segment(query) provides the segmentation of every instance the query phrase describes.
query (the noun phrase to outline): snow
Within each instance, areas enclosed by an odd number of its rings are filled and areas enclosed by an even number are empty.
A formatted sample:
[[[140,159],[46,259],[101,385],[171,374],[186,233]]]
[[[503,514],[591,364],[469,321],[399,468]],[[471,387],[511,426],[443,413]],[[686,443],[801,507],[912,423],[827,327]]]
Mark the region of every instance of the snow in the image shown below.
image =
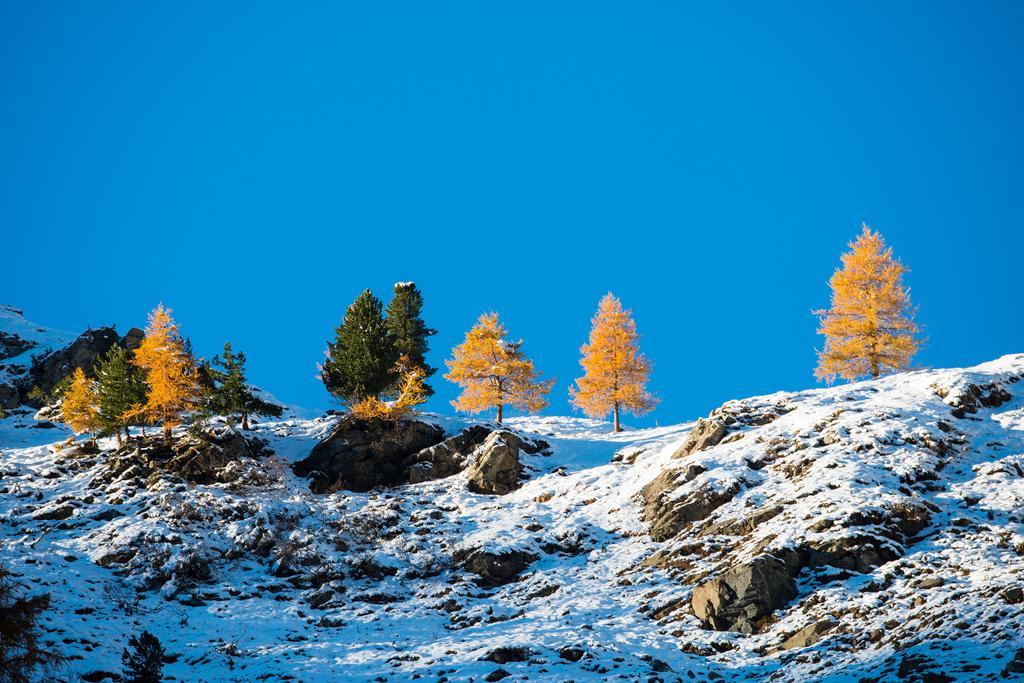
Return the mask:
[[[12,415],[0,421],[0,556],[33,592],[50,591],[54,606],[45,619],[46,636],[58,650],[73,656],[71,672],[117,671],[127,638],[145,628],[157,635],[174,659],[164,672],[178,680],[480,680],[499,666],[479,658],[497,646],[529,648],[529,661],[502,664],[514,680],[720,680],[827,681],[894,680],[898,665],[921,655],[931,668],[959,681],[993,680],[1024,641],[1024,610],[999,596],[1004,589],[1021,585],[1024,556],[1024,427],[1023,354],[966,369],[916,371],[860,383],[732,401],[727,407],[758,412],[782,405],[789,410],[766,425],[740,427],[741,437],[681,459],[671,457],[694,424],[611,432],[608,422],[565,417],[516,417],[506,426],[551,443],[551,453],[521,456],[528,479],[520,489],[500,498],[469,493],[464,476],[368,493],[313,494],[288,468],[328,434],[338,418],[292,413],[254,426],[276,454],[246,466],[248,476],[233,484],[183,486],[167,479],[149,488],[103,483],[104,458],[66,459],[56,448],[66,431],[33,428],[29,415]],[[849,519],[908,503],[931,506],[931,523],[912,543],[887,539],[899,557],[863,574],[822,566],[799,575],[799,596],[782,609],[765,632],[750,636],[702,629],[687,605],[699,581],[768,549],[834,541],[850,534]],[[703,522],[660,544],[651,540],[641,514],[643,487],[664,470],[697,463],[708,470],[671,494],[681,499],[701,486],[740,484],[740,492]],[[538,556],[517,581],[501,587],[478,587],[452,558],[460,548],[528,551]],[[955,419],[950,407],[965,390],[996,382],[1015,396],[1003,404]],[[778,651],[778,645],[794,632],[826,616],[842,626],[808,649]],[[745,535],[709,534],[706,524],[737,520],[776,505],[783,510]],[[212,576],[193,585],[172,573],[194,553],[211,560]],[[474,420],[427,415],[451,434]],[[687,561],[674,569],[646,562],[659,551]],[[309,605],[321,580],[335,595],[319,609]],[[139,552],[128,564],[99,565],[99,560],[125,550]],[[66,520],[33,519],[64,504],[76,508]],[[558,655],[570,645],[588,653],[575,663]],[[922,444],[939,438],[951,445],[944,455]],[[921,589],[919,581],[941,576],[944,585]],[[878,524],[855,528],[878,537]]]

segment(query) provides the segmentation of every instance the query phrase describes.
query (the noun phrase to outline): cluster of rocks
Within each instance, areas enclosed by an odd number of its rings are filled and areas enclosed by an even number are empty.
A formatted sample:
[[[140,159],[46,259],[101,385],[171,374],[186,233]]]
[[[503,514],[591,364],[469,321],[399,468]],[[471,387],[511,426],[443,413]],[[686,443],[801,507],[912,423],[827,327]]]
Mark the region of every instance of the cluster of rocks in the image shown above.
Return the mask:
[[[380,487],[390,487],[445,478],[467,470],[468,489],[478,493],[504,495],[518,488],[523,475],[519,453],[537,454],[549,448],[546,442],[527,438],[496,426],[474,425],[446,438],[444,430],[435,424],[413,419],[398,421],[364,420],[346,414],[329,436],[315,446],[310,455],[292,466],[296,475],[310,479],[310,489],[317,494],[340,490],[363,492]]]
[[[218,430],[198,432],[189,432],[167,443],[158,435],[131,438],[106,458],[106,472],[99,483],[138,478],[148,481],[155,474],[171,474],[193,484],[230,483],[240,474],[234,465],[245,458],[258,458],[268,454],[262,439],[247,438],[233,428],[225,427]]]

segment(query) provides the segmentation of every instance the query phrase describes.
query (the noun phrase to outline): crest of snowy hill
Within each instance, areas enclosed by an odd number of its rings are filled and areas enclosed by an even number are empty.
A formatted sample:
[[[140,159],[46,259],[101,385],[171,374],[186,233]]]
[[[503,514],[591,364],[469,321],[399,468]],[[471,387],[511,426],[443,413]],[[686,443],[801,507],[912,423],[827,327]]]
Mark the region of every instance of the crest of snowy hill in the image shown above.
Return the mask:
[[[466,470],[438,479],[357,493],[341,490],[317,495],[290,468],[336,431],[339,417],[264,421],[245,439],[225,426],[217,432],[218,456],[238,446],[248,453],[229,462],[206,484],[164,470],[105,439],[96,452],[57,448],[52,432],[28,429],[23,415],[0,420],[0,557],[32,592],[51,591],[55,607],[44,617],[47,641],[71,658],[69,669],[91,681],[111,680],[128,637],[146,629],[156,634],[169,652],[165,674],[179,680],[444,680],[995,681],[1024,672],[1024,382],[1024,356],[1015,355],[969,369],[912,372],[856,384],[728,402],[697,423],[611,434],[607,423],[571,418],[516,418],[506,424],[535,447],[519,454],[523,482],[504,496],[470,492]],[[449,436],[477,423],[428,415]],[[194,464],[197,452],[184,440],[170,460]]]

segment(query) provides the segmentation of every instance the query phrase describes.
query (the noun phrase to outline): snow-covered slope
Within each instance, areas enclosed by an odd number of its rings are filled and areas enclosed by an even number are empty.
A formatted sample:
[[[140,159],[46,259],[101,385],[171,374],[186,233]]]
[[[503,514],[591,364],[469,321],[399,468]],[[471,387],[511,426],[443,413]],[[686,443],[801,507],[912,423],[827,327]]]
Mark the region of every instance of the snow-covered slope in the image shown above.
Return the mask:
[[[31,364],[32,356],[63,347],[70,343],[74,338],[72,334],[39,325],[26,320],[22,311],[10,305],[0,303],[0,384],[13,382],[22,377]]]
[[[52,645],[71,657],[70,670],[96,681],[117,670],[127,638],[145,628],[157,634],[172,657],[164,672],[178,680],[497,680],[505,672],[510,680],[776,680],[780,681],[997,680],[1024,643],[1021,579],[1024,562],[1024,395],[1024,356],[1017,355],[965,370],[919,371],[856,384],[734,401],[712,415],[728,425],[701,450],[690,424],[610,434],[606,423],[572,418],[515,418],[511,427],[550,442],[550,454],[522,455],[528,481],[508,496],[477,495],[466,490],[466,475],[374,492],[315,495],[288,468],[329,432],[337,417],[265,422],[255,428],[276,455],[242,463],[230,484],[189,485],[165,476],[111,478],[104,453],[73,458],[54,450],[54,431],[33,429],[22,415],[0,420],[0,555],[33,591],[51,591],[55,605],[44,621]],[[694,592],[761,557],[776,558],[794,572],[795,593],[745,633],[709,629],[694,611]],[[513,583],[481,586],[459,561],[470,548],[535,557]],[[469,422],[432,415],[450,434]],[[816,625],[817,643],[807,636],[780,646],[803,628]],[[684,441],[692,452],[674,458]]]

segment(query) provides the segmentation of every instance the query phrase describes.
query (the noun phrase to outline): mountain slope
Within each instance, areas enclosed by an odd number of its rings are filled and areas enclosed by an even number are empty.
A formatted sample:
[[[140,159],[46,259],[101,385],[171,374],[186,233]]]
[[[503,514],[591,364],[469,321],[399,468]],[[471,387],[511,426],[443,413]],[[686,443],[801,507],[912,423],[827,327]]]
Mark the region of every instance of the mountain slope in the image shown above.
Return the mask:
[[[501,668],[514,680],[998,680],[1024,642],[1020,570],[1024,569],[1024,401],[1017,381],[1024,373],[1024,356],[1016,355],[965,370],[919,371],[856,384],[730,402],[699,423],[610,434],[606,423],[570,418],[517,418],[510,426],[548,441],[551,453],[520,456],[529,480],[508,496],[477,495],[466,490],[466,475],[372,492],[316,495],[288,469],[332,430],[337,417],[265,422],[254,431],[276,455],[239,461],[222,484],[189,485],[166,473],[116,472],[109,465],[110,440],[97,455],[55,451],[53,431],[32,429],[23,414],[0,421],[0,555],[33,591],[52,591],[55,604],[45,623],[55,647],[72,656],[71,670],[97,681],[117,669],[126,638],[144,628],[156,633],[173,657],[165,672],[181,680],[440,680],[483,680]],[[471,572],[466,557],[517,558],[516,579],[496,586]],[[451,434],[471,421],[429,415]]]

